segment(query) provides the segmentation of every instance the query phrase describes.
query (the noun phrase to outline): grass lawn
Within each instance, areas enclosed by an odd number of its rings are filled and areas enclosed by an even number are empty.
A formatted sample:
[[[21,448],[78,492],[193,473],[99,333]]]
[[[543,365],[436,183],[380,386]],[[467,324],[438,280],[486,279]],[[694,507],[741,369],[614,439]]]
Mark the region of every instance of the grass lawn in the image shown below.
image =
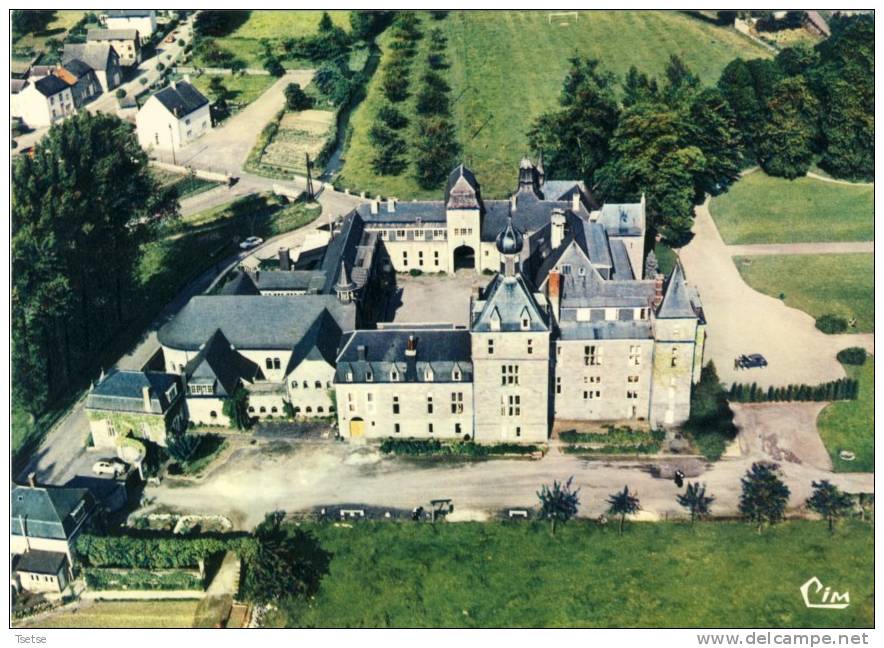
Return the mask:
[[[859,396],[857,400],[831,403],[820,414],[817,424],[822,439],[831,456],[834,469],[841,472],[865,472],[874,470],[874,359],[870,356],[862,366],[844,366],[848,376],[859,380],[860,384]],[[856,459],[851,462],[843,461],[838,455],[841,450],[850,450],[856,454]]]
[[[74,611],[66,611],[44,617],[32,623],[26,623],[17,627],[42,628],[192,628],[194,623],[194,615],[198,605],[198,600],[176,601],[146,601],[103,601],[83,605]]]
[[[221,76],[222,81],[229,92],[228,104],[231,108],[231,115],[237,113],[237,108],[241,109],[253,102],[275,83],[276,78],[268,75],[240,75],[236,76]],[[203,75],[191,78],[191,82],[207,97],[212,97],[209,87],[214,75]]]
[[[830,241],[873,241],[873,208],[874,186],[852,186],[805,178],[789,180],[767,176],[761,170],[741,178],[728,192],[713,199],[709,209],[726,244],[787,243]]]
[[[577,21],[564,26],[555,20],[550,24],[546,11],[451,11],[446,19],[438,21],[425,17],[425,28],[440,27],[447,34],[450,68],[447,72],[454,120],[463,150],[463,159],[475,170],[486,197],[504,197],[516,187],[518,161],[527,151],[527,132],[536,116],[556,106],[570,57],[576,54],[600,58],[605,68],[622,76],[633,64],[646,73],[661,74],[671,54],[680,54],[706,84],[715,81],[725,65],[738,56],[750,58],[771,56],[767,50],[736,31],[716,26],[677,12],[639,11],[581,11]],[[380,74],[376,74],[369,85],[367,98],[352,117],[353,134],[343,170],[345,186],[403,198],[440,197],[443,187],[428,192],[419,190],[408,169],[402,176],[376,177],[370,167],[371,153],[367,135],[381,98]],[[379,39],[382,49],[388,45],[388,34]],[[419,53],[414,66],[421,64],[423,55]],[[418,75],[412,74],[413,86]]]
[[[749,286],[763,293],[776,298],[784,293],[786,305],[805,311],[815,318],[827,313],[843,316],[847,320],[856,318],[856,328],[847,330],[851,332],[874,332],[874,255],[870,253],[852,254],[741,256],[734,257],[734,263]]]
[[[36,53],[43,49],[46,41],[51,38],[62,41],[67,31],[80,21],[87,12],[83,10],[59,10],[54,11],[54,17],[47,25],[45,30],[38,32],[26,34],[14,41],[13,45],[15,49],[33,49]]]
[[[326,576],[313,603],[284,606],[280,623],[311,627],[734,627],[870,627],[873,623],[873,528],[869,523],[844,522],[832,540],[822,522],[795,521],[772,527],[759,536],[751,526],[738,522],[688,523],[630,523],[621,538],[612,523],[605,528],[586,522],[568,523],[551,536],[548,525],[537,523],[492,523],[422,524],[358,523],[351,528],[329,525],[313,527],[323,546],[334,554],[330,575]],[[798,589],[812,575],[850,593],[851,606],[842,612],[806,609]]]
[[[662,242],[655,242],[654,251],[658,264],[658,272],[667,275],[674,269],[677,260],[677,256],[675,251]]]
[[[228,442],[222,437],[216,434],[200,435],[200,442],[196,449],[186,462],[180,467],[181,474],[192,476],[200,475],[228,446]]]
[[[190,176],[164,171],[153,167],[150,171],[162,186],[175,186],[178,191],[178,197],[181,199],[192,196],[219,186],[219,183]]]

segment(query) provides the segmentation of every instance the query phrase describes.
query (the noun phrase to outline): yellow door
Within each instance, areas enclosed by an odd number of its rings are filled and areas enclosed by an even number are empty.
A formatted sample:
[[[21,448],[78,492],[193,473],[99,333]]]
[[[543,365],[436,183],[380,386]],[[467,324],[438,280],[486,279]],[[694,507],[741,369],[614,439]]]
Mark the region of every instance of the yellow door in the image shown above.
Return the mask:
[[[362,438],[364,434],[364,421],[360,419],[355,419],[350,421],[350,435],[351,439]]]

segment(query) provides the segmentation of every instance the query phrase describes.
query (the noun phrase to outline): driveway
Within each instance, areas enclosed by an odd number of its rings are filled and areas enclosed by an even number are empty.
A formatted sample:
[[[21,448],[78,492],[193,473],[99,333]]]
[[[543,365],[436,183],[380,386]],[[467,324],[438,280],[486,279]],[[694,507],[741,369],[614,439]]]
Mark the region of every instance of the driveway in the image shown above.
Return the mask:
[[[815,384],[844,377],[844,371],[834,356],[842,348],[860,345],[873,352],[873,335],[826,335],[815,328],[814,319],[805,312],[785,306],[781,301],[755,291],[744,282],[731,258],[731,249],[724,244],[709,212],[708,201],[695,209],[694,238],[679,253],[688,281],[699,289],[708,325],[706,359],[714,361],[722,382],[757,382],[760,386],[798,384]],[[761,352],[770,364],[764,369],[735,370],[733,365],[735,356]]]
[[[237,176],[241,175],[241,169],[263,128],[285,105],[284,89],[290,83],[295,82],[306,88],[313,76],[314,70],[294,70],[288,72],[277,81],[257,99],[222,125],[189,145],[175,151],[175,157],[178,164],[227,173]]]
[[[812,254],[835,254],[874,253],[874,241],[861,241],[859,242],[826,242],[804,243],[728,245],[728,252],[731,256]]]

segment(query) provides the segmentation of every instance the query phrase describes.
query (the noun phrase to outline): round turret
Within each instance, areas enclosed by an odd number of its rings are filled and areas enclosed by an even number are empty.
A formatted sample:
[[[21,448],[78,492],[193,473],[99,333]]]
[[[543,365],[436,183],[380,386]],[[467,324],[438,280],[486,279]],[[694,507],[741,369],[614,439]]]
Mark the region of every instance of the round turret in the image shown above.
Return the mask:
[[[500,233],[496,239],[496,246],[499,252],[503,255],[519,255],[523,246],[523,237],[521,233],[513,224],[511,214],[508,218],[506,227]]]

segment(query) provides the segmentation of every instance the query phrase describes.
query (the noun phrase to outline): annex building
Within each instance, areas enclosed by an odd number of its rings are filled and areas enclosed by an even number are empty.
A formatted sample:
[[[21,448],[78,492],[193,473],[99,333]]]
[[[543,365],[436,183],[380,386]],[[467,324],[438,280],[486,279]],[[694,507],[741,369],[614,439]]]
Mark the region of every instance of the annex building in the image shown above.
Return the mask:
[[[699,378],[707,329],[699,296],[686,282],[680,264],[665,278],[645,256],[645,203],[597,205],[582,182],[545,180],[542,164],[525,159],[520,164],[517,189],[508,200],[484,200],[476,176],[462,164],[451,172],[441,201],[370,200],[332,225],[326,246],[295,254],[280,249],[278,269],[238,270],[216,294],[196,296],[159,333],[166,373],[179,376],[190,421],[224,425],[223,402],[241,387],[249,394],[249,412],[254,416],[336,417],[340,435],[348,439],[402,437],[474,440],[478,442],[535,442],[547,440],[554,420],[644,420],[655,426],[679,425],[689,417],[691,387]],[[470,269],[490,275],[487,284],[471,296],[468,326],[386,322],[384,304],[397,272],[447,273]]]

